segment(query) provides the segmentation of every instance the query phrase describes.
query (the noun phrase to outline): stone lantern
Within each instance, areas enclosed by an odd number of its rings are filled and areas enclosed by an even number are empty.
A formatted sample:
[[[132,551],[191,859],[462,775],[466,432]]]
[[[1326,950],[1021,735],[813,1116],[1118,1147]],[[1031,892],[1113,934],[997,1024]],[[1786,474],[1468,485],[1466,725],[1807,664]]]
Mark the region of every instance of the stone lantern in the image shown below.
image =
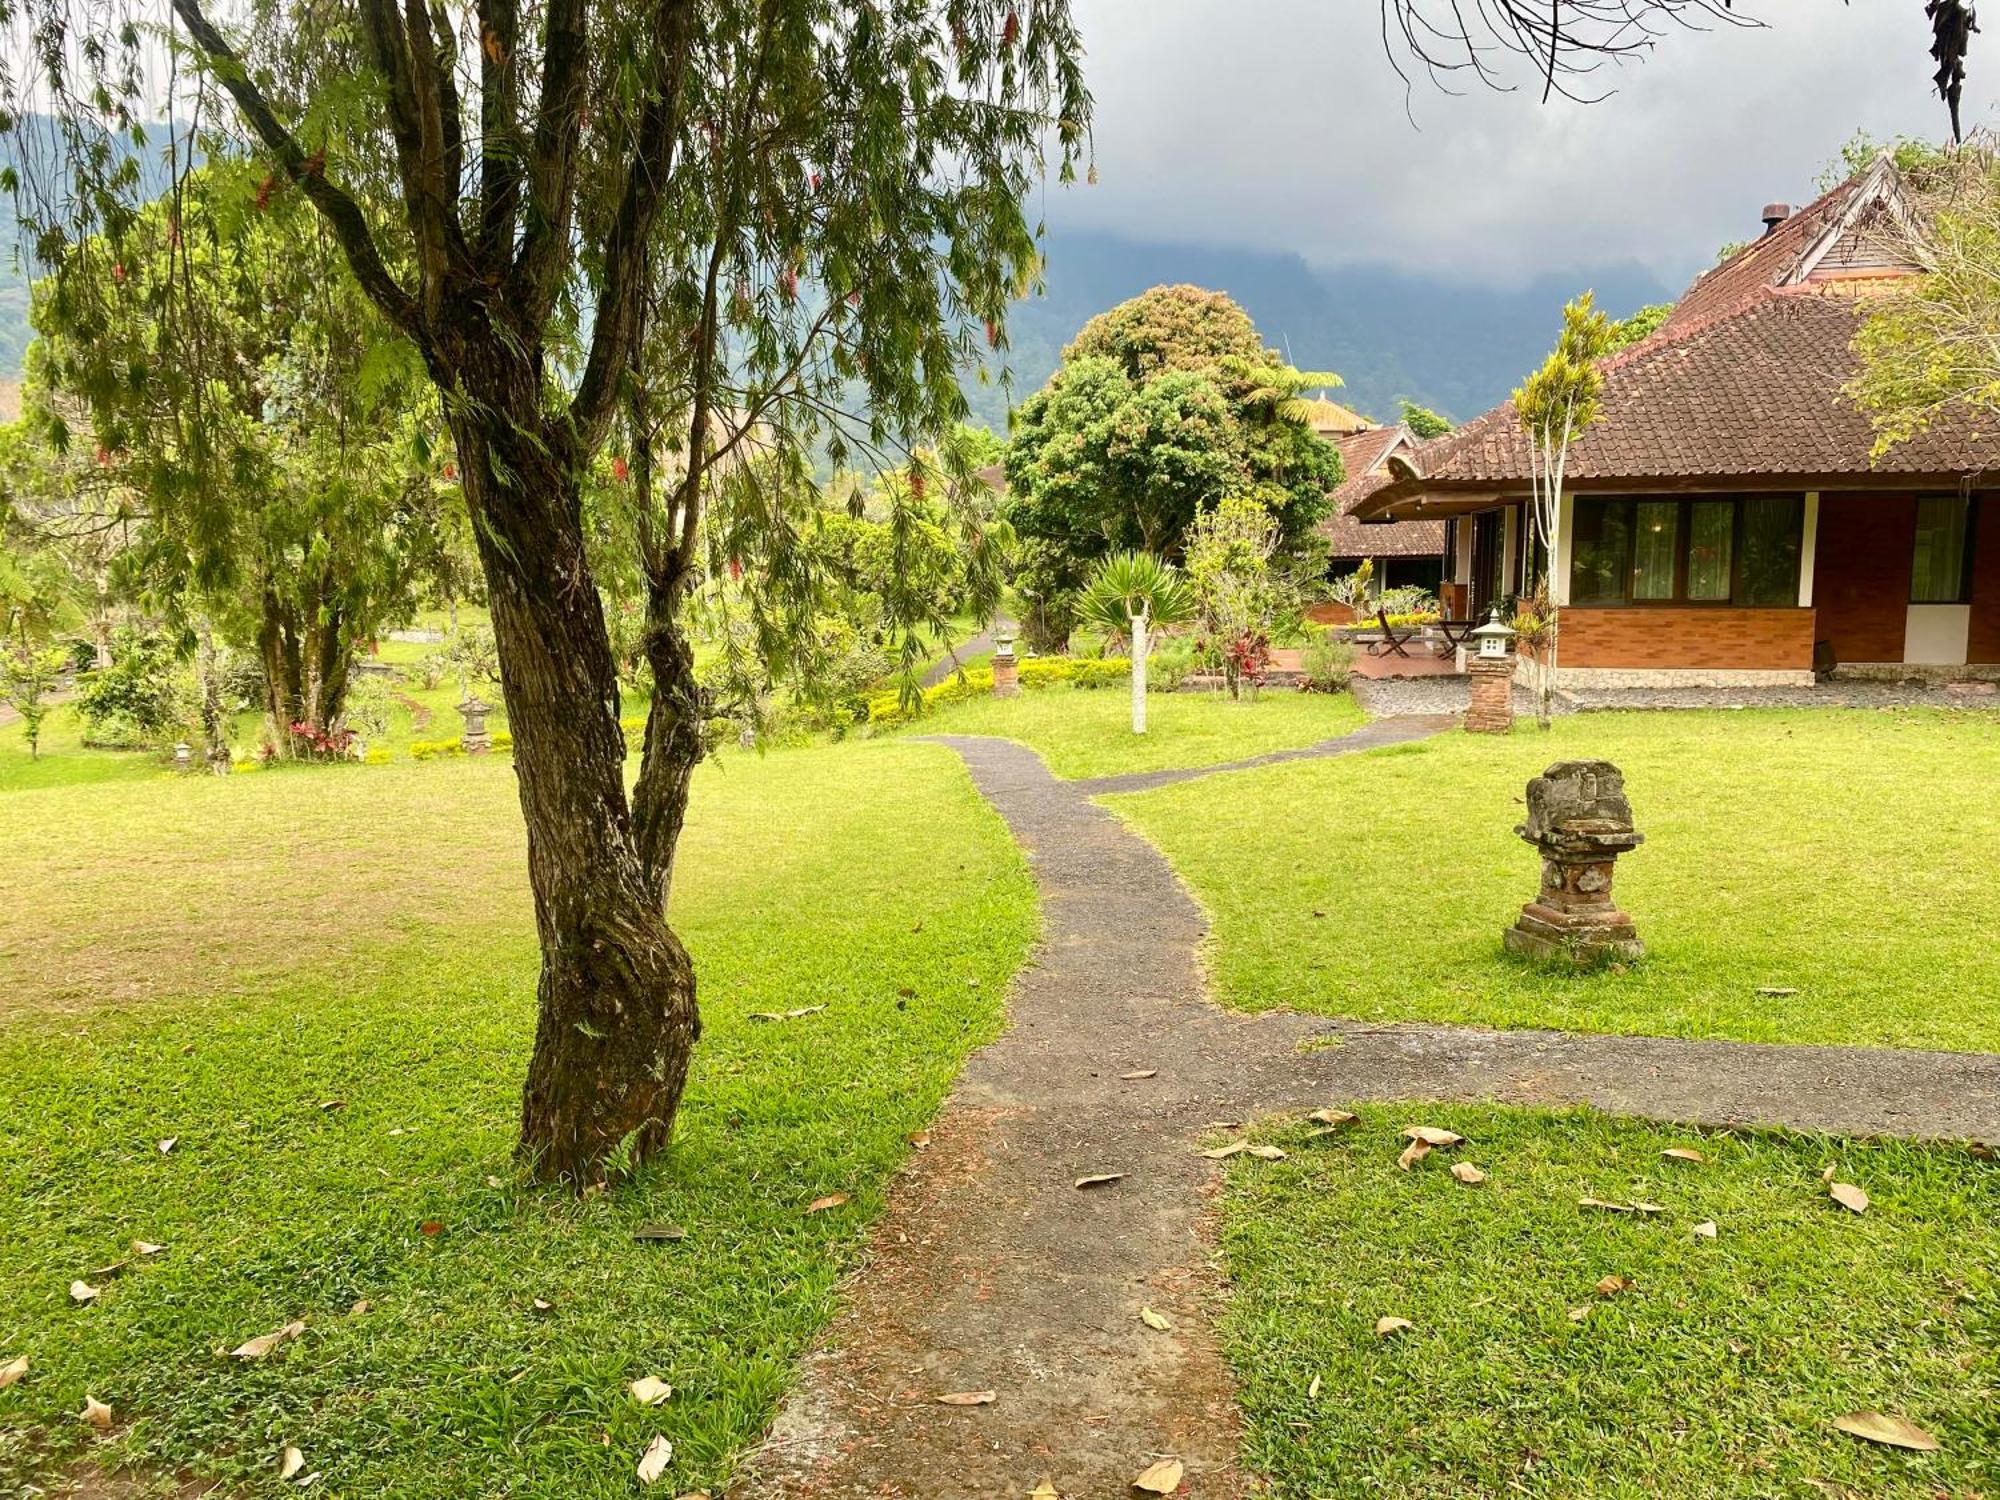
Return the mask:
[[[1619,768],[1605,761],[1568,761],[1555,764],[1527,785],[1527,819],[1515,831],[1542,855],[1541,889],[1503,936],[1507,950],[1524,956],[1586,967],[1610,960],[1636,960],[1644,951],[1631,918],[1613,903],[1612,890],[1616,859],[1641,844],[1645,836],[1635,831]]]
[[[460,746],[467,755],[486,754],[491,748],[491,737],[486,725],[486,716],[493,711],[492,707],[474,694],[456,706],[466,722]]]
[[[997,647],[992,664],[994,697],[1011,698],[1019,694],[1018,662],[1014,649],[1014,635],[1011,629],[1002,629],[996,632]]]
[[[185,772],[192,769],[192,750],[190,745],[185,741],[176,743],[173,752],[173,766],[176,771]]]
[[[1512,696],[1515,661],[1513,646],[1516,632],[1500,619],[1498,605],[1493,607],[1487,621],[1471,632],[1476,651],[1466,666],[1470,677],[1470,700],[1463,727],[1470,733],[1510,733],[1514,718]]]

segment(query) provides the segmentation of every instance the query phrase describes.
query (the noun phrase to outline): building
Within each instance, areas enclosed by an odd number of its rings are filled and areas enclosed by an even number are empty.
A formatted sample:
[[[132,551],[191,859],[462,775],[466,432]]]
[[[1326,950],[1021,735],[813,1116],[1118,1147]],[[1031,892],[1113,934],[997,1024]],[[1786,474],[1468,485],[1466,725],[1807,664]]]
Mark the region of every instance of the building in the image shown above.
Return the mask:
[[[1332,512],[1317,528],[1330,544],[1329,577],[1338,578],[1354,573],[1364,561],[1371,563],[1376,589],[1418,587],[1435,592],[1443,579],[1446,525],[1442,520],[1420,519],[1363,525],[1353,514],[1356,505],[1391,482],[1389,459],[1414,448],[1417,442],[1407,428],[1399,424],[1385,427],[1369,425],[1341,434],[1321,434],[1341,452],[1346,477],[1332,494]]]
[[[1656,334],[1604,362],[1601,417],[1572,444],[1552,575],[1564,678],[1581,686],[1811,683],[1816,674],[2000,676],[2000,500],[2000,434],[1949,416],[1871,462],[1872,426],[1843,392],[1856,367],[1850,345],[1870,293],[1916,272],[1906,248],[1912,206],[1888,155],[1800,212],[1767,206],[1764,235],[1697,279]],[[1447,613],[1463,618],[1523,591],[1539,571],[1527,523],[1530,447],[1510,402],[1435,441],[1389,454],[1389,478],[1352,506],[1357,521],[1447,520]]]

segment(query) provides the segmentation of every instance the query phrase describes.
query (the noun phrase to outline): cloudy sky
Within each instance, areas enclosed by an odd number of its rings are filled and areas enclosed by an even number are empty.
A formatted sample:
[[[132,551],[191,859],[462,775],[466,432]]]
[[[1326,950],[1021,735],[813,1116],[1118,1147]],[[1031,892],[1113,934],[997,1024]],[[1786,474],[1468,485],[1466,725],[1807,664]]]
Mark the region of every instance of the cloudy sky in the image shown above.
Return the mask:
[[[1295,251],[1317,264],[1376,259],[1503,285],[1548,268],[1640,260],[1674,285],[1711,260],[1718,244],[1757,232],[1757,209],[1768,200],[1809,201],[1820,168],[1854,130],[1941,138],[1946,114],[1929,89],[1928,32],[1919,0],[1736,0],[1769,27],[1668,33],[1647,59],[1606,76],[1618,91],[1599,104],[1543,103],[1529,79],[1519,93],[1446,96],[1419,76],[1407,96],[1383,52],[1375,0],[1078,0],[1096,100],[1097,187],[1048,192],[1050,221],[1169,239]],[[2000,121],[2000,33],[1973,40],[1966,126]]]

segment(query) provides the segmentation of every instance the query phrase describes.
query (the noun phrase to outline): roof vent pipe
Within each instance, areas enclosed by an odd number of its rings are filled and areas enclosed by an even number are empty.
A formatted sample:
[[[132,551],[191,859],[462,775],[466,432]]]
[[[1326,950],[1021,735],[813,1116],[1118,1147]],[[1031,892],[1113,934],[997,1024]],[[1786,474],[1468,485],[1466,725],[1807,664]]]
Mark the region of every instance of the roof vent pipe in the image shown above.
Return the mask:
[[[1772,233],[1792,215],[1792,207],[1786,203],[1767,203],[1762,210],[1761,217],[1765,227],[1764,233],[1768,235]]]

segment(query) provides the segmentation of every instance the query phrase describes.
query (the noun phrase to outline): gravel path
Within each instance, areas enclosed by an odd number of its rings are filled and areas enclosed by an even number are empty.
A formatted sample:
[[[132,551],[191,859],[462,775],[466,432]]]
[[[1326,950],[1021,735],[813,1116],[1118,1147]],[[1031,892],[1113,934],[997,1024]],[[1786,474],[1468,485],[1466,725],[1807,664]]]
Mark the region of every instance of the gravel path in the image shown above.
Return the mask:
[[[1218,1174],[1194,1149],[1204,1130],[1260,1112],[1363,1100],[1453,1098],[1576,1103],[1685,1123],[1762,1124],[1913,1136],[2000,1139],[2000,1057],[1345,1023],[1295,1015],[1235,1016],[1206,1002],[1197,953],[1206,922],[1163,857],[1091,800],[1091,784],[1060,783],[1026,747],[995,739],[948,738],[1031,860],[1045,905],[1041,947],[1012,989],[1008,1032],[970,1059],[953,1096],[899,1182],[837,1317],[732,1493],[739,1496],[1023,1497],[1045,1476],[1069,1500],[1127,1494],[1131,1477],[1162,1455],[1182,1460],[1191,1497],[1250,1496],[1258,1483],[1240,1468],[1234,1386],[1216,1345],[1214,1317],[1220,1294],[1204,1226]],[[955,1406],[940,1396],[991,1391],[991,1402]],[[1171,1319],[1165,1331],[1140,1321],[1142,1307]],[[1098,1186],[1075,1185],[1093,1174],[1122,1174]]]
[[[1552,709],[1557,714],[1617,709],[1888,708],[1934,707],[1993,710],[2000,707],[2000,697],[1986,684],[1931,685],[1918,682],[1835,681],[1809,687],[1645,688],[1559,691]],[[1469,702],[1469,678],[1445,677],[1369,680],[1356,677],[1349,684],[1355,698],[1373,717],[1463,713]],[[1517,716],[1532,718],[1536,711],[1536,695],[1517,682],[1513,695]]]

